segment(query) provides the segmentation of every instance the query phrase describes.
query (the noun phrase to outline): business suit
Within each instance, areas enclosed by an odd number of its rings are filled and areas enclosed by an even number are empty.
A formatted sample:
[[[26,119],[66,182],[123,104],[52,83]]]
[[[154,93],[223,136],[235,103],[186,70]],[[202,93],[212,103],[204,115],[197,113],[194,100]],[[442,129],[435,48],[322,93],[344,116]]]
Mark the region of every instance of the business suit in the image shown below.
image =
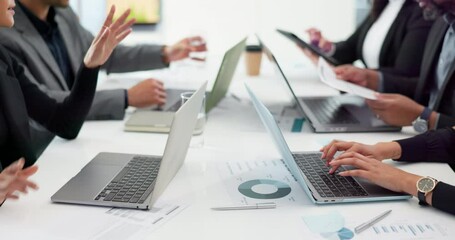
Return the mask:
[[[21,8],[17,6],[15,18],[16,23],[12,29],[0,29],[0,43],[8,49],[13,56],[15,56],[24,67],[27,77],[40,86],[41,89],[59,101],[68,95],[69,88],[57,64],[48,47],[40,35]],[[167,67],[162,61],[161,52],[163,46],[152,45],[143,45],[135,47],[118,46],[104,66],[101,67],[109,73],[115,73],[153,69]],[[55,20],[57,23],[68,52],[72,69],[75,74],[78,71],[83,58],[93,39],[93,35],[81,26],[76,15],[74,13],[71,8],[55,8],[56,12]],[[92,106],[87,119],[92,120],[123,119],[125,112],[125,97],[126,91],[123,89],[115,89],[113,90],[105,90],[97,92]]]
[[[395,75],[411,77],[418,76],[420,69],[423,51],[430,30],[433,22],[424,20],[421,8],[415,1],[407,0],[403,5],[388,32],[386,36],[379,55],[379,70],[383,75],[385,92],[391,93],[392,88],[387,86],[391,82],[393,83]],[[369,30],[375,22],[374,17],[368,16],[355,32],[354,34],[345,41],[336,43],[336,50],[333,57],[342,63],[349,64],[359,59],[363,61],[363,48],[364,42]]]
[[[436,81],[435,76],[435,72],[444,40],[444,38],[449,26],[442,16],[434,23],[429,35],[429,40],[425,47],[420,75],[420,77],[415,77],[411,78],[407,77],[398,77],[387,85],[390,91],[399,93],[408,96],[414,96],[414,100],[420,104],[425,106],[429,105],[430,94],[431,88]],[[437,123],[437,128],[451,127],[455,125],[455,64],[449,71],[443,85],[439,91],[433,110],[441,114]]]
[[[0,47],[0,102],[4,117],[6,127],[9,133],[6,145],[0,147],[4,152],[0,152],[0,167],[5,167],[21,157],[25,157],[25,165],[30,166],[36,161],[37,155],[31,137],[29,127],[29,117],[35,120],[44,126],[50,131],[63,138],[72,139],[77,136],[91,105],[95,93],[97,76],[99,68],[93,69],[88,69],[82,66],[77,75],[75,84],[71,92],[62,102],[58,102],[40,90],[35,84],[30,81],[24,73],[24,69],[18,64],[16,60],[10,57],[8,52],[2,47]]]

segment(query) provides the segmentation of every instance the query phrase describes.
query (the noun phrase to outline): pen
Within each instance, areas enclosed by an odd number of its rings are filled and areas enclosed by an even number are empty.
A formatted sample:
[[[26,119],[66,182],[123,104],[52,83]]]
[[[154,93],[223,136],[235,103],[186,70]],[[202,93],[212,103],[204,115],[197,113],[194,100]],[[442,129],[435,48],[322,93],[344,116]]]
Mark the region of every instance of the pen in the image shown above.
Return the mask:
[[[265,203],[259,203],[252,205],[246,205],[232,206],[216,207],[210,208],[213,210],[221,211],[232,210],[241,210],[260,209],[269,209],[276,208],[276,203],[272,202],[269,202]]]
[[[390,214],[392,210],[389,210],[372,219],[356,227],[355,228],[355,233],[357,233],[357,234],[363,231],[372,226],[376,223],[385,218],[386,216]]]

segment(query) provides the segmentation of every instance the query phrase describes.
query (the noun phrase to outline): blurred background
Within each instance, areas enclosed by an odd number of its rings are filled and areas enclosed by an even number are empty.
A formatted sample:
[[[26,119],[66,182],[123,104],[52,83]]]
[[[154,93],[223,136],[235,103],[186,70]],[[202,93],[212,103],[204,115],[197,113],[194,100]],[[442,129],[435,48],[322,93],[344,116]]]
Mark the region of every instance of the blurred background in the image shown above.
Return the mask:
[[[166,43],[170,44],[188,35],[202,35],[207,39],[211,52],[220,53],[233,43],[246,35],[250,35],[254,33],[266,34],[272,32],[277,28],[282,28],[303,34],[304,30],[310,27],[319,27],[330,40],[344,39],[350,35],[356,26],[365,16],[368,12],[369,7],[368,0],[254,0],[232,0],[226,1],[214,0],[98,0],[71,0],[72,6],[79,16],[83,25],[92,32],[97,32],[101,26],[107,10],[111,4],[115,4],[120,8],[131,7],[135,16],[141,24],[134,28],[134,33],[125,41],[130,44],[140,42]]]

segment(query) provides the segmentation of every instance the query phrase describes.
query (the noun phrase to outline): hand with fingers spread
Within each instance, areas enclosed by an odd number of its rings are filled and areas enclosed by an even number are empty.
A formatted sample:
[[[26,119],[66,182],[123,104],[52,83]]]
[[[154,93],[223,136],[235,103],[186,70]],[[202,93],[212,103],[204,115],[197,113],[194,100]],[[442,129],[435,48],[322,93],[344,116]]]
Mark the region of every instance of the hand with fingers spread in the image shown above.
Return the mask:
[[[355,167],[357,169],[351,170],[347,170],[338,174],[341,176],[360,177],[380,186],[396,192],[405,192],[416,196],[416,183],[421,177],[417,175],[411,174],[377,160],[373,158],[364,156],[358,153],[351,152],[345,154],[329,163],[333,168],[337,168],[343,165]]]
[[[371,158],[381,161],[385,159],[398,159],[401,154],[401,148],[399,144],[395,142],[379,143],[372,145],[367,145],[355,142],[349,142],[334,140],[333,141],[321,149],[322,154],[321,158],[327,161],[327,165],[330,166],[330,162],[335,160],[341,158],[347,154],[354,153],[358,153]],[[339,167],[332,167],[329,173],[333,174]],[[335,154],[338,152],[344,152],[336,158],[335,159]]]
[[[410,126],[415,119],[424,111],[424,107],[411,99],[405,96],[397,94],[377,94],[377,100],[366,100],[367,103],[371,110],[382,120],[386,123],[390,125],[399,126]]]
[[[17,199],[20,197],[14,193],[17,191],[24,193],[27,193],[29,188],[37,190],[38,186],[34,183],[28,180],[29,177],[36,173],[38,166],[33,166],[23,169],[24,164],[25,162],[23,158],[13,163],[2,171],[0,174],[0,203],[2,203],[7,199]]]
[[[199,36],[192,37],[186,38],[171,46],[167,46],[163,48],[164,62],[168,63],[185,59],[189,57],[191,52],[207,52],[206,40]],[[194,60],[205,61],[205,59],[191,58]]]
[[[128,17],[130,13],[130,10],[125,11],[114,23],[113,18],[115,11],[115,6],[112,6],[110,11],[104,23],[103,27],[93,41],[85,56],[84,61],[85,66],[89,68],[95,68],[100,66],[104,64],[108,59],[118,44],[129,35],[132,31],[131,27],[134,23],[135,19],[130,20],[127,22],[125,22]]]
[[[163,83],[157,80],[152,79],[148,79],[139,83],[128,90],[128,105],[131,106],[140,108],[142,107],[146,107],[154,105],[164,105],[166,102],[166,92]]]
[[[378,90],[379,74],[376,70],[358,68],[352,65],[343,65],[334,68],[334,72],[335,72],[338,79],[344,80],[370,89],[376,91]]]

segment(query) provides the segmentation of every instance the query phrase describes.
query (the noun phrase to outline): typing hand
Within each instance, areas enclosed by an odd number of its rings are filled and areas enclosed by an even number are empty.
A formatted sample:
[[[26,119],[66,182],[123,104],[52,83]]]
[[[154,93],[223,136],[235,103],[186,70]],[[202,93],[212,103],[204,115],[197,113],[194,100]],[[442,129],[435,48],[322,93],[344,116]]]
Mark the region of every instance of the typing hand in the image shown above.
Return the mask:
[[[166,102],[166,92],[163,83],[157,80],[152,79],[148,79],[139,83],[128,90],[128,102],[129,106],[137,107],[141,108],[142,107],[146,107],[154,105],[164,105]]]

